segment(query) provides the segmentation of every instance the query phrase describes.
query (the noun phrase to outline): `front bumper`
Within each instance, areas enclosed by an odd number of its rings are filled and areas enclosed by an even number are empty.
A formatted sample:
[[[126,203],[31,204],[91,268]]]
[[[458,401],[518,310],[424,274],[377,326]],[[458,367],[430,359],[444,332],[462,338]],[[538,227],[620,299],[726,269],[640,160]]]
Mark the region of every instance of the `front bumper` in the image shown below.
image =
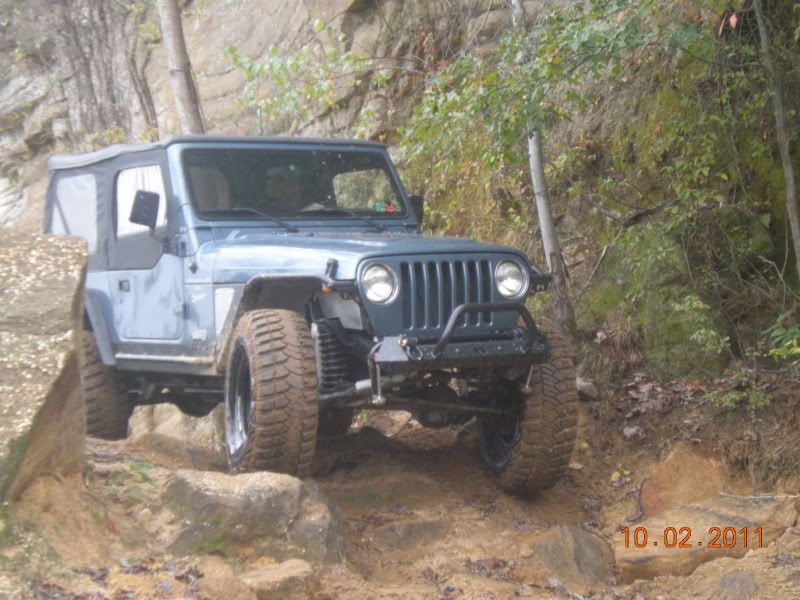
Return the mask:
[[[546,362],[550,355],[550,346],[544,334],[538,330],[532,317],[524,305],[513,305],[496,303],[459,304],[450,316],[441,336],[436,343],[422,343],[406,336],[387,336],[373,346],[367,357],[370,379],[357,382],[350,388],[320,396],[321,403],[346,403],[367,396],[372,406],[382,406],[386,401],[382,389],[388,382],[408,380],[408,373],[420,373],[450,369],[470,368],[497,369],[512,367],[530,368],[532,364]],[[465,312],[505,311],[516,312],[525,323],[525,327],[517,327],[507,330],[493,331],[492,336],[452,341],[457,324]]]
[[[435,343],[422,343],[406,336],[391,336],[383,338],[370,352],[369,361],[370,370],[390,374],[451,368],[500,367],[517,365],[528,366],[546,361],[549,357],[550,347],[546,337],[538,330],[532,317],[524,305],[512,305],[497,303],[460,304],[452,313],[439,340]],[[507,331],[497,332],[490,337],[453,341],[453,334],[460,319],[464,314],[478,312],[517,312],[525,324],[525,328],[517,327]]]

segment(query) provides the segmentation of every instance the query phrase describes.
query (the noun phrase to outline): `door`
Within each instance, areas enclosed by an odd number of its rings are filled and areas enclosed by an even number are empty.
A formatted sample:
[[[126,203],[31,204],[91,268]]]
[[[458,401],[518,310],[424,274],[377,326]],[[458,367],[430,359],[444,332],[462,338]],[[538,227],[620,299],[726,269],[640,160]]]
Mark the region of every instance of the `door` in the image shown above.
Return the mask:
[[[109,283],[118,348],[121,352],[152,353],[163,352],[163,348],[152,348],[153,345],[176,344],[182,336],[184,325],[184,295],[182,260],[177,254],[174,239],[174,224],[170,224],[170,195],[164,177],[164,169],[159,155],[138,157],[139,163],[118,170],[114,182],[114,209],[113,213],[114,243],[110,256]],[[131,222],[130,217],[137,190],[159,194],[159,201],[157,221],[154,229]]]

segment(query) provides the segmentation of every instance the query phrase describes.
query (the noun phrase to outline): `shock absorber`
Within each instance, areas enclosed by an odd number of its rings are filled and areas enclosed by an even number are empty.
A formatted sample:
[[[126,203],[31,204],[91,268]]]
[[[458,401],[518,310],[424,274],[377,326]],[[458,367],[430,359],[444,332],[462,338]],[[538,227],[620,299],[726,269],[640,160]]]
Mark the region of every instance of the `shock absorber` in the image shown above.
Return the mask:
[[[313,323],[311,329],[315,352],[317,372],[320,394],[325,395],[338,391],[347,385],[348,367],[346,349],[328,324],[322,321]]]

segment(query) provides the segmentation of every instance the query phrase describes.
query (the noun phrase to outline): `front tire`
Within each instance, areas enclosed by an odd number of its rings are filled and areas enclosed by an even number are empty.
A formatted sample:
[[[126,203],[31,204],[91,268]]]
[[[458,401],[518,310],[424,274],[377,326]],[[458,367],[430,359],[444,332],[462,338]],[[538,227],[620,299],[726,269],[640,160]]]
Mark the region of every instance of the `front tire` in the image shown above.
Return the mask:
[[[269,470],[303,477],[309,473],[315,449],[318,420],[318,389],[312,340],[305,320],[298,314],[285,310],[255,310],[246,313],[241,317],[233,334],[226,376],[225,397],[225,438],[229,464],[233,470]]]
[[[550,488],[558,482],[568,468],[576,439],[578,400],[572,357],[563,341],[559,337],[550,336],[552,353],[548,363],[534,366],[528,394],[523,391],[524,382],[508,382],[506,389],[499,392],[517,408],[516,416],[486,416],[481,418],[480,450],[486,464],[500,486],[509,492],[530,495]]]
[[[132,406],[126,392],[115,369],[103,363],[94,334],[89,331],[82,331],[82,339],[83,355],[81,363],[81,378],[86,409],[86,431],[89,436],[112,440],[124,439],[127,435],[128,420],[132,412]]]

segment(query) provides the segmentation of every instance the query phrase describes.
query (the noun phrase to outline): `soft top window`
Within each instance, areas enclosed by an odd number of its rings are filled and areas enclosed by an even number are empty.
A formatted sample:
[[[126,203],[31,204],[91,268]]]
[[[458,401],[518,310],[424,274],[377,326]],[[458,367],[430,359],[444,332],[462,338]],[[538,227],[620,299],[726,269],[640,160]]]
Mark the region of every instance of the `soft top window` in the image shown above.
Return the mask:
[[[405,208],[384,156],[375,152],[317,149],[313,150],[279,149],[218,149],[185,149],[183,159],[193,204],[200,215],[208,219],[260,219],[268,215],[281,218],[306,219],[342,218],[349,211],[361,217],[397,217],[405,215]]]
[[[119,172],[116,181],[116,225],[117,237],[121,238],[141,233],[149,233],[148,227],[130,222],[130,217],[136,192],[141,190],[159,194],[159,205],[156,229],[160,228],[166,225],[167,204],[161,167],[157,165],[148,165],[125,169]]]
[[[86,173],[77,175],[62,175],[58,177],[55,186],[55,198],[53,204],[51,232],[56,233],[81,237],[87,241],[89,254],[94,254],[97,243],[97,210],[96,183],[94,175]]]

